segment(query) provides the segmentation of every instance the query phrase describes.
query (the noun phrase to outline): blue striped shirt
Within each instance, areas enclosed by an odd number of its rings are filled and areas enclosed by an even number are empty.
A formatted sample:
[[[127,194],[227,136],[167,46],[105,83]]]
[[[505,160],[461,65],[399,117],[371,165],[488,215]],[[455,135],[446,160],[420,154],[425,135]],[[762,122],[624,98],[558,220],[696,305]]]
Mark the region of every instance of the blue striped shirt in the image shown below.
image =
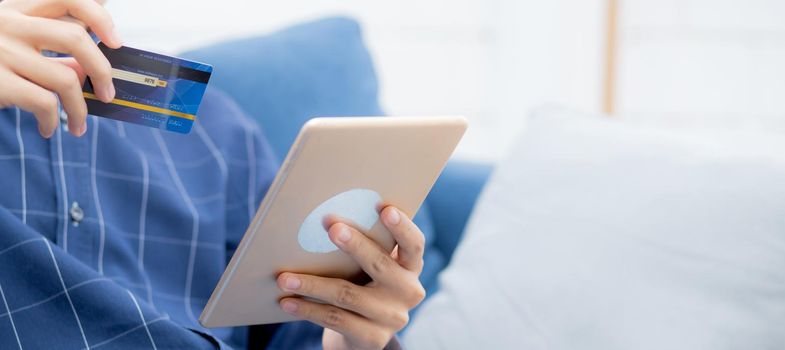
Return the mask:
[[[89,115],[87,133],[79,139],[67,133],[62,125],[49,141],[40,137],[34,116],[14,108],[0,110],[0,289],[0,349],[160,348],[214,348],[219,345],[244,346],[244,328],[208,330],[198,326],[198,317],[274,175],[277,164],[260,131],[229,98],[214,90],[207,90],[194,130],[186,136]]]

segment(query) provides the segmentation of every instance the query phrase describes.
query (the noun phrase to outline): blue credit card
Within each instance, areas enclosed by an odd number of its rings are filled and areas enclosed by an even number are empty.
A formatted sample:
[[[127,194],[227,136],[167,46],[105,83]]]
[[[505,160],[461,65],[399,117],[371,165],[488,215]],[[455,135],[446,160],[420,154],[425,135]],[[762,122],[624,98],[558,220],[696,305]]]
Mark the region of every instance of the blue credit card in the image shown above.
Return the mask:
[[[190,133],[213,69],[211,65],[201,63],[127,47],[111,49],[99,42],[99,48],[107,58],[112,67],[113,82],[116,90],[115,99],[109,103],[102,102],[95,95],[92,83],[89,78],[84,82],[83,91],[89,114],[184,134]]]

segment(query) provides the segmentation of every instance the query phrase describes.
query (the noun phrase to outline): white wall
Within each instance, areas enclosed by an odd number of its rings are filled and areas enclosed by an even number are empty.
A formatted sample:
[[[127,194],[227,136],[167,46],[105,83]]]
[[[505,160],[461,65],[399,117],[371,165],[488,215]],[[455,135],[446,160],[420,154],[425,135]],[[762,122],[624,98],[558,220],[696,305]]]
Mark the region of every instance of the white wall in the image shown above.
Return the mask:
[[[498,0],[493,5],[493,16],[495,40],[490,48],[492,57],[491,92],[487,100],[490,108],[473,123],[480,136],[467,140],[467,154],[472,156],[496,158],[503,154],[524,124],[524,119],[532,109],[545,104],[557,104],[570,106],[575,109],[588,112],[600,111],[604,44],[604,0],[557,0],[547,1],[525,0]],[[475,140],[484,144],[471,144]]]
[[[606,0],[314,0],[280,1],[224,0],[220,1],[178,0],[111,0],[108,5],[128,43],[142,48],[173,53],[183,49],[238,36],[260,34],[302,20],[334,14],[346,14],[361,20],[382,81],[382,103],[389,114],[465,114],[472,125],[458,153],[462,157],[492,159],[499,157],[523,125],[523,119],[532,107],[552,102],[589,112],[600,112],[604,63]],[[676,123],[757,123],[760,119],[781,120],[785,111],[785,0],[619,0],[621,11],[617,108],[627,118],[668,119]]]
[[[668,119],[672,122],[682,124],[782,125],[785,120],[785,0],[622,0],[620,33],[621,43],[619,93],[619,110],[628,117],[650,119]]]
[[[529,108],[544,101],[566,102],[588,109],[596,108],[598,97],[593,95],[599,83],[596,68],[598,57],[596,35],[600,9],[595,7],[600,0],[517,1],[513,0],[361,0],[323,1],[311,0],[267,2],[245,0],[203,1],[181,0],[112,0],[107,4],[129,45],[169,53],[233,37],[263,33],[297,21],[333,14],[347,14],[360,20],[365,28],[367,40],[377,64],[382,85],[382,102],[389,114],[464,114],[470,119],[471,127],[458,153],[464,157],[490,159],[498,157],[522,124],[523,118]]]

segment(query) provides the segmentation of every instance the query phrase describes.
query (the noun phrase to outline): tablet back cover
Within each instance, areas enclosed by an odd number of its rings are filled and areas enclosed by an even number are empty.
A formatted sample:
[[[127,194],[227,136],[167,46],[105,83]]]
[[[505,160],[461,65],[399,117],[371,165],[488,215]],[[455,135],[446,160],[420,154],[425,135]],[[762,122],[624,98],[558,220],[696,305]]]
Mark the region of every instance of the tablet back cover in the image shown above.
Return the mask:
[[[278,300],[287,295],[276,286],[276,276],[282,272],[304,273],[332,277],[348,278],[356,275],[361,271],[351,258],[340,251],[325,253],[312,253],[303,249],[298,241],[298,233],[305,218],[322,203],[338,194],[355,189],[367,189],[377,192],[381,198],[380,206],[394,205],[411,217],[416,213],[450,157],[467,127],[465,119],[460,117],[360,117],[356,118],[316,118],[307,123],[301,131],[210,299],[199,320],[204,327],[219,327],[286,322],[296,319],[279,309]],[[389,233],[380,221],[376,221],[367,234],[389,252],[395,244]]]

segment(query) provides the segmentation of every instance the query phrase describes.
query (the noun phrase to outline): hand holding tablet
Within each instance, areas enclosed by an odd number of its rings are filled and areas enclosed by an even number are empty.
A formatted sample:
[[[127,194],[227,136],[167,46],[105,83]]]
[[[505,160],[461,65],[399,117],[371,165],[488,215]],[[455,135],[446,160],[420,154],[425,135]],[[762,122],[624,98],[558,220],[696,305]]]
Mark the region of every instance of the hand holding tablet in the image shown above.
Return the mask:
[[[396,333],[406,326],[409,320],[408,313],[424,299],[425,291],[418,279],[423,267],[424,236],[414,223],[396,208],[389,206],[381,211],[381,220],[397,244],[392,254],[382,248],[363,233],[346,224],[338,223],[329,226],[329,238],[343,252],[355,260],[371,279],[370,283],[357,284],[338,278],[327,278],[319,276],[286,272],[279,275],[277,281],[279,287],[283,292],[293,293],[293,297],[285,297],[280,301],[281,309],[297,318],[310,321],[325,328],[323,342],[324,348],[383,348]]]
[[[352,331],[365,327],[369,334],[386,329],[394,332],[405,323],[407,311],[421,300],[423,291],[417,279],[422,267],[422,233],[409,220],[417,211],[466,129],[465,119],[456,117],[426,118],[377,117],[373,118],[317,118],[306,124],[297,139],[203,312],[199,320],[205,327],[218,327],[283,322],[305,318],[341,332],[341,327],[353,322]],[[349,281],[364,272],[373,280],[367,284],[355,284]],[[312,238],[303,239],[303,232],[311,238],[321,234],[328,242],[304,243]],[[312,233],[314,217],[323,221]]]

